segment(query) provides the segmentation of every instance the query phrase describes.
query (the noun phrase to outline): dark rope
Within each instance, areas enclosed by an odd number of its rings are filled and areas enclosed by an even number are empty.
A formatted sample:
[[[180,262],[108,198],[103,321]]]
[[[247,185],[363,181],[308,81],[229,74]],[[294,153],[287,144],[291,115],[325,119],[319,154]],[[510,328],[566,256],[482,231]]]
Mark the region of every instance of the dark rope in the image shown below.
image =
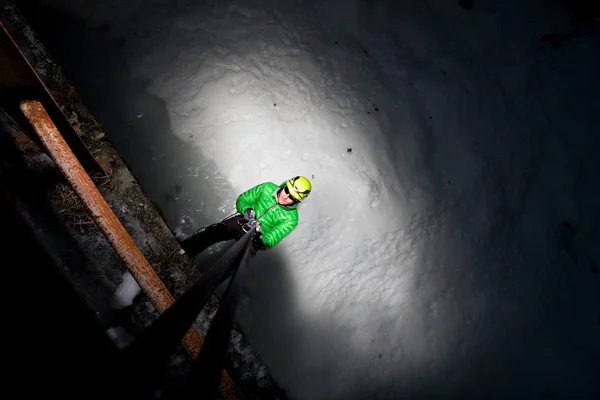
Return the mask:
[[[242,278],[249,256],[249,248],[247,247],[238,268],[232,277],[216,314],[207,333],[203,347],[195,362],[183,388],[181,399],[217,399],[218,391],[224,366],[225,357],[227,352],[234,320],[241,292]]]
[[[122,364],[128,367],[132,374],[131,379],[132,386],[149,390],[153,390],[148,383],[153,382],[161,376],[166,367],[166,363],[196,319],[198,315],[216,288],[229,273],[235,272],[240,264],[246,262],[251,237],[255,231],[254,227],[242,237],[205,272],[200,279],[149,327],[129,346],[123,350]]]

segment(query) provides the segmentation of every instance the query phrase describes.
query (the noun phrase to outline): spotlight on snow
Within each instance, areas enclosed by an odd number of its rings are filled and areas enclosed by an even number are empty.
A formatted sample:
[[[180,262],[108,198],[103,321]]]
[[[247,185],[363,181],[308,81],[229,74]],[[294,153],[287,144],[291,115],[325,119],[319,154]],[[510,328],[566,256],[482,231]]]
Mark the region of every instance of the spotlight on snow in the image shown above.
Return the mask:
[[[334,46],[312,50],[302,38],[292,35],[293,30],[277,24],[265,26],[260,19],[237,24],[226,24],[203,15],[201,24],[218,30],[219,45],[200,42],[192,22],[175,24],[191,29],[174,31],[179,48],[168,50],[179,55],[169,66],[169,76],[153,81],[153,89],[167,100],[174,133],[215,163],[218,172],[230,181],[236,194],[266,180],[278,183],[295,175],[305,175],[313,181],[313,191],[308,201],[300,206],[300,225],[275,251],[282,255],[283,267],[290,278],[292,303],[273,298],[256,313],[293,313],[307,329],[296,340],[307,344],[309,353],[330,352],[335,359],[346,345],[360,358],[386,353],[386,360],[399,361],[402,350],[390,350],[394,343],[380,339],[415,321],[404,309],[415,295],[412,290],[419,238],[408,228],[412,213],[419,205],[410,204],[411,196],[400,185],[388,130],[392,115],[400,112],[392,102],[386,110],[376,97],[382,86],[368,70],[368,61],[362,52]],[[267,297],[277,283],[262,275],[263,281],[254,282],[250,295]],[[340,329],[344,331],[342,343],[323,343],[306,338]],[[257,342],[256,347],[269,360],[272,349]],[[256,328],[242,316],[242,322],[251,337]],[[291,304],[294,309],[279,309],[276,304]],[[258,256],[257,262],[269,261],[268,256]]]
[[[589,357],[597,349],[596,312],[599,291],[592,275],[597,271],[597,222],[598,143],[596,110],[598,106],[597,51],[589,26],[580,31],[558,2],[542,2],[338,1],[128,1],[125,7],[81,0],[79,12],[110,26],[110,33],[123,38],[133,76],[148,80],[150,93],[166,102],[173,133],[204,157],[193,167],[196,178],[212,182],[215,191],[204,190],[180,212],[201,208],[204,220],[213,221],[231,209],[238,193],[266,180],[280,182],[300,173],[312,179],[314,191],[300,210],[300,226],[273,251],[259,255],[246,289],[248,303],[238,317],[252,344],[292,397],[302,399],[425,397],[520,397],[524,393],[546,393],[550,381],[562,393],[573,393],[596,382],[598,373]],[[156,179],[159,190],[173,183]],[[228,193],[213,193],[226,185]]]

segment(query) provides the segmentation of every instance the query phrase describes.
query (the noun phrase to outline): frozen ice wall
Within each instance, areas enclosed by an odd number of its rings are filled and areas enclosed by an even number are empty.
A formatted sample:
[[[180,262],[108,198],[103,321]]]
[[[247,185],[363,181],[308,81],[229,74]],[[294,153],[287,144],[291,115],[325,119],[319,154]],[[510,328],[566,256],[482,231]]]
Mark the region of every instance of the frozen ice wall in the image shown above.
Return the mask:
[[[125,144],[128,132],[145,123],[136,139],[148,147],[143,154],[130,145],[120,147],[126,159],[136,160],[133,172],[159,192],[182,179],[176,198],[156,198],[169,212],[170,223],[183,237],[196,226],[219,219],[231,210],[237,194],[264,180],[279,182],[301,173],[312,179],[314,188],[309,200],[300,207],[300,226],[275,249],[254,259],[238,320],[274,376],[292,399],[322,399],[483,396],[487,397],[600,395],[598,382],[600,349],[599,218],[598,200],[600,176],[598,109],[599,23],[575,23],[559,1],[502,2],[476,1],[469,12],[454,2],[422,1],[196,1],[50,2],[86,21],[89,32],[102,32],[99,41],[121,41],[117,62],[126,63],[130,77],[119,76],[120,90],[127,91],[129,79],[148,83],[144,92],[114,112],[131,123],[106,134]],[[100,112],[107,100],[100,84],[85,94]],[[176,138],[186,156],[159,145],[164,137]],[[153,129],[152,117],[165,111],[169,126]],[[149,172],[159,162],[168,167],[159,180]],[[149,107],[145,95],[160,98],[162,107]],[[101,74],[110,86],[110,67]],[[81,75],[94,75],[94,62]],[[78,55],[89,62],[100,54]]]

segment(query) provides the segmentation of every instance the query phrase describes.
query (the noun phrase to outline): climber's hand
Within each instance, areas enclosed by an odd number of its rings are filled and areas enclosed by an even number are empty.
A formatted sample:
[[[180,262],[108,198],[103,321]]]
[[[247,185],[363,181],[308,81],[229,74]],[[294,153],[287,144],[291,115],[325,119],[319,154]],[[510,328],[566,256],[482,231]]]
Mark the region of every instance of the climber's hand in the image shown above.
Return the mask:
[[[255,219],[250,219],[247,224],[248,224],[249,227],[256,227],[256,231],[259,232],[260,232],[261,228],[261,224]]]
[[[249,221],[256,218],[256,215],[254,210],[250,208],[249,208],[244,211],[244,218]]]

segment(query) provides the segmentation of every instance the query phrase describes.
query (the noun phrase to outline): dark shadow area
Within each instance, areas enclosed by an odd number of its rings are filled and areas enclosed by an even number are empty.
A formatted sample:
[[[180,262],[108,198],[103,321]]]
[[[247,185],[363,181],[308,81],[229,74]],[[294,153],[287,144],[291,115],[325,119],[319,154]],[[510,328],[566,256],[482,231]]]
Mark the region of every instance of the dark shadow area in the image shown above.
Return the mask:
[[[7,255],[19,247],[27,247],[27,252],[18,256],[18,264],[4,265],[11,275],[17,272],[11,281],[22,283],[26,292],[25,297],[15,298],[5,321],[9,328],[5,342],[11,345],[10,356],[5,361],[8,386],[21,395],[38,397],[55,396],[62,398],[109,398],[115,393],[112,384],[118,380],[111,360],[117,350],[93,316],[93,312],[72,289],[72,285],[57,271],[57,267],[36,240],[27,226],[7,205],[3,204],[3,220],[11,226],[13,235],[7,240],[3,240],[3,254]]]
[[[5,279],[13,288],[4,294],[10,293],[5,321],[5,345],[9,345],[9,357],[5,362],[5,371],[8,375],[7,384],[14,387],[13,392],[22,396],[74,398],[87,397],[94,398],[114,396],[114,385],[119,378],[112,362],[118,350],[105,333],[95,314],[62,271],[64,265],[57,264],[52,249],[40,240],[40,231],[48,232],[47,218],[41,225],[39,220],[41,204],[33,204],[27,200],[44,199],[34,189],[39,189],[40,182],[19,171],[10,171],[20,164],[20,156],[5,134],[1,134],[0,198],[3,226],[11,229],[5,231],[1,241]],[[32,206],[38,207],[32,214]]]
[[[57,185],[65,182],[64,178],[57,168],[40,168],[34,172],[28,168],[9,134],[0,129],[0,155],[3,165],[3,180],[23,209],[27,210],[31,223],[36,229],[38,240],[42,240],[46,249],[65,276],[78,281],[77,285],[73,282],[76,291],[85,301],[88,306],[94,308],[97,320],[104,324],[112,318],[117,311],[109,306],[107,299],[112,294],[112,289],[105,280],[91,278],[96,272],[96,263],[90,259],[85,250],[73,237],[61,216],[57,215],[49,204],[51,193],[55,190]],[[116,256],[108,244],[110,251],[102,256],[109,258]],[[121,271],[114,271],[114,275],[120,275]],[[28,247],[24,246],[20,248],[24,250]]]
[[[573,16],[576,21],[586,21],[590,22],[599,17],[600,15],[600,2],[596,1],[584,0],[562,0],[562,2],[567,9]]]
[[[283,399],[288,388],[281,385],[280,378],[285,374],[278,369],[289,369],[295,362],[295,357],[301,349],[291,345],[290,338],[296,336],[299,328],[297,324],[295,289],[289,270],[294,267],[289,261],[283,257],[278,249],[274,248],[266,251],[260,251],[249,263],[245,272],[241,299],[236,318],[239,323],[244,329],[244,333],[254,349],[269,368],[269,372],[280,385],[282,391],[281,395]],[[234,336],[234,347],[239,346],[238,341],[244,341],[243,337]],[[249,369],[256,374],[265,374],[256,366]],[[225,283],[218,290],[224,290]],[[270,339],[265,342],[265,337]],[[249,324],[248,318],[252,318]]]

